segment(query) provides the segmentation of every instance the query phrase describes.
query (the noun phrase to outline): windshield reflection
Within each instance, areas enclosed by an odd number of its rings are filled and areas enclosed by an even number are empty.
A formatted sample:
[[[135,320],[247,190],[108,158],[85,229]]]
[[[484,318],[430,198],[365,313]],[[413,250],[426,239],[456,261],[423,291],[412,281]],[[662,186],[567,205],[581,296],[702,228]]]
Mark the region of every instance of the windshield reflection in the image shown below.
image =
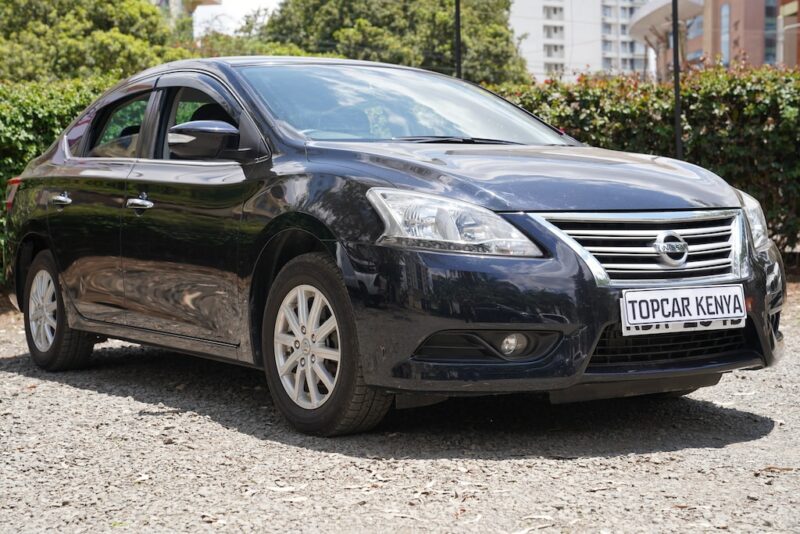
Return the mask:
[[[285,65],[281,66],[251,66],[241,68],[241,72],[263,103],[276,118],[311,140],[497,143],[501,142],[542,145],[567,143],[561,135],[508,102],[474,85],[438,74],[408,69],[371,66],[332,65]]]

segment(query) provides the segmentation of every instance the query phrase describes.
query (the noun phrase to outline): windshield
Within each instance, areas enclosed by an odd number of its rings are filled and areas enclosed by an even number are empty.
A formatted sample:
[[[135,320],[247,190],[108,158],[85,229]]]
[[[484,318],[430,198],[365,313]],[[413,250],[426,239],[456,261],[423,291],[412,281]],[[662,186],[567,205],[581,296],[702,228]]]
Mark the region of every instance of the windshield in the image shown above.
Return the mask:
[[[436,74],[396,68],[340,65],[294,65],[290,66],[250,66],[241,68],[242,75],[274,116],[309,138],[314,140],[448,142],[504,142],[539,145],[566,144],[566,139],[550,128],[508,102],[466,82]]]

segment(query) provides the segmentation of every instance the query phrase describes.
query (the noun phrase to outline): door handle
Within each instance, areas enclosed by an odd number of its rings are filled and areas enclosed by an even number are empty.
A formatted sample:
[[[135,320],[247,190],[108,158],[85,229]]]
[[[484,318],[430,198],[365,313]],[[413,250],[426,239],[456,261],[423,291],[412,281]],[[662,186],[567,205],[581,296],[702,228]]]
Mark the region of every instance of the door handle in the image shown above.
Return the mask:
[[[142,210],[149,209],[154,207],[154,203],[147,199],[147,193],[141,193],[138,198],[129,198],[126,203],[126,207],[131,209]]]
[[[53,205],[61,207],[67,206],[71,204],[72,200],[69,195],[66,191],[62,193],[54,196],[53,196],[50,201]]]

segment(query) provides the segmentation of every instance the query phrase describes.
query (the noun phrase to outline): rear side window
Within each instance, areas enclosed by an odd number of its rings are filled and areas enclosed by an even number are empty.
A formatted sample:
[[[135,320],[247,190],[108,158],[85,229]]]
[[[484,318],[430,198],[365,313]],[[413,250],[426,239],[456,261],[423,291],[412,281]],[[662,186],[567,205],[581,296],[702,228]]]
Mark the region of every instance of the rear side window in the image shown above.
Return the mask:
[[[79,154],[82,140],[83,140],[87,131],[88,131],[95,116],[94,112],[88,112],[78,120],[66,134],[66,138],[68,145],[70,154]]]
[[[136,156],[140,135],[140,131],[145,118],[145,114],[150,93],[146,93],[117,105],[109,112],[100,114],[105,117],[97,125],[93,131],[91,148],[85,156],[89,157],[115,157],[132,158]]]

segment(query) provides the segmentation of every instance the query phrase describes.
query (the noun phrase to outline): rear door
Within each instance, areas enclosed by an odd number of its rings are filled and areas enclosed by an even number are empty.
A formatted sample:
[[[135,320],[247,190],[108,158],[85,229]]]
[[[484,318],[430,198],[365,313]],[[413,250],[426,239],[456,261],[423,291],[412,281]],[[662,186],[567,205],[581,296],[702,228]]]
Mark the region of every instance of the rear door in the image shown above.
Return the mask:
[[[145,81],[120,89],[100,100],[66,135],[64,151],[67,156],[49,169],[48,186],[48,225],[64,289],[80,314],[88,319],[123,324],[124,298],[120,257],[120,231],[122,208],[125,197],[125,181],[132,169],[141,145],[140,131],[149,106],[154,83]]]
[[[178,159],[167,147],[167,131],[171,126],[193,120],[225,120],[237,127],[242,111],[220,83],[207,75],[196,73],[177,73],[162,76],[158,82],[157,126],[147,158],[140,159],[127,180],[126,201],[122,225],[122,257],[127,323],[132,326],[172,334],[232,344],[238,343],[246,326],[238,305],[239,280],[237,274],[237,238],[245,193],[253,184],[247,181],[241,164],[233,161]],[[148,208],[141,209],[142,201],[146,201]]]

